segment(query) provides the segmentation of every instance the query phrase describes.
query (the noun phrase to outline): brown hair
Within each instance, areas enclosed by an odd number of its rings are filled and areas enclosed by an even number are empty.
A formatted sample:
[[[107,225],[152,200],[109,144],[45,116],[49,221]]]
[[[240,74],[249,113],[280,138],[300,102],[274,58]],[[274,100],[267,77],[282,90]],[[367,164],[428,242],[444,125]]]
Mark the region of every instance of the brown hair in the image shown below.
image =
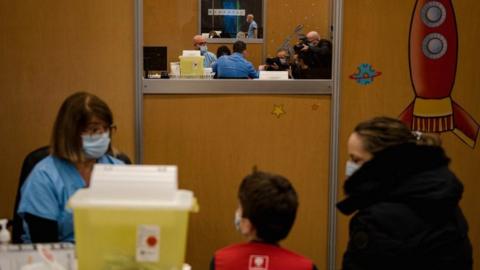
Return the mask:
[[[374,154],[391,146],[407,143],[414,143],[420,145],[427,145],[440,146],[441,144],[440,137],[436,134],[427,134],[416,131],[413,132],[400,120],[388,117],[376,117],[360,123],[355,127],[354,132],[358,134],[362,140],[364,149],[370,153]]]
[[[240,40],[236,41],[233,45],[233,52],[236,53],[243,53],[247,48],[247,47],[246,43]]]
[[[81,133],[86,129],[89,122],[94,116],[103,121],[111,128],[113,124],[113,116],[111,111],[106,103],[95,95],[85,92],[77,92],[66,98],[61,106],[56,118],[53,129],[51,140],[51,154],[71,162],[80,162],[85,161],[82,145]],[[111,152],[111,145],[108,152]]]
[[[243,180],[239,188],[238,195],[242,210],[242,216],[249,219],[252,224],[255,228],[257,237],[266,242],[271,243],[276,243],[286,237],[290,231],[294,223],[298,206],[298,199],[295,189],[285,177],[264,172],[257,171],[255,167],[253,173],[246,176]]]

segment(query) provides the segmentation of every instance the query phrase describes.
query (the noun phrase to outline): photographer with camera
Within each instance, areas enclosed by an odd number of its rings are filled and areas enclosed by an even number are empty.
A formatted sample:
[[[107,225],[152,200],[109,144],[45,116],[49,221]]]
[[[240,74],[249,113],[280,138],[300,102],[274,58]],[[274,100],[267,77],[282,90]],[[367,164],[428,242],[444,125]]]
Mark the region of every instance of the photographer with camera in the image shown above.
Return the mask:
[[[277,51],[276,57],[272,58],[266,58],[266,65],[263,65],[263,70],[272,71],[284,71],[289,70],[290,66],[289,60],[289,56],[288,51],[284,49],[281,49]]]
[[[332,47],[331,42],[325,39],[321,39],[320,35],[315,31],[311,31],[305,36],[300,38],[298,43],[294,47],[296,63],[294,78],[323,79],[327,79],[331,78]]]

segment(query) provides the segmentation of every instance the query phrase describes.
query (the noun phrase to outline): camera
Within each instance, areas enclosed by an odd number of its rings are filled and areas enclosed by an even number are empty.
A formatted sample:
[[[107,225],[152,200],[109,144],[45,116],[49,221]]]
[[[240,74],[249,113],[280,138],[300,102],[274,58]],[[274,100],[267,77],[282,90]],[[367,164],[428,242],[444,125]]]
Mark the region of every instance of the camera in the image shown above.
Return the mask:
[[[269,65],[273,65],[275,62],[278,66],[280,63],[280,62],[278,58],[279,57],[275,57],[273,58],[266,58],[266,64]]]
[[[303,49],[304,45],[307,45],[308,43],[308,38],[305,36],[303,36],[299,38],[299,42],[295,45],[294,45],[293,49],[294,48],[295,53],[297,53],[297,54]]]

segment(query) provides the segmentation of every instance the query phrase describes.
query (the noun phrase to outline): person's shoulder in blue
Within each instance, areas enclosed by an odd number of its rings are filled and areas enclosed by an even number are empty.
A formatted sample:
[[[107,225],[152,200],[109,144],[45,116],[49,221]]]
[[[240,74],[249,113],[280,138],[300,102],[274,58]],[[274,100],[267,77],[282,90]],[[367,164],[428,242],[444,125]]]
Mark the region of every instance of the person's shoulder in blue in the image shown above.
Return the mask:
[[[65,241],[74,242],[73,221],[71,212],[66,208],[68,200],[77,190],[88,187],[90,183],[91,172],[95,163],[110,164],[123,164],[123,162],[106,153],[112,153],[111,140],[111,133],[114,128],[112,114],[106,103],[94,95],[83,92],[72,94],[65,100],[61,107],[54,125],[52,137],[51,154],[39,162],[33,169],[21,189],[21,196],[17,212],[23,218],[24,230],[22,238],[24,242],[52,242]]]
[[[237,230],[246,238],[248,242],[228,246],[216,251],[210,265],[210,270],[251,269],[274,269],[307,270],[317,269],[310,259],[281,247],[278,243],[287,237],[294,223],[298,206],[298,198],[295,190],[289,181],[282,176],[254,170],[254,172],[243,179],[240,185],[238,193],[239,206],[236,211],[234,224]]]
[[[258,73],[255,69],[252,63],[245,59],[246,49],[246,44],[242,41],[236,41],[233,45],[233,54],[220,57],[214,65],[213,70],[216,74],[218,78],[258,78]]]
[[[74,242],[72,218],[71,212],[67,208],[68,199],[78,190],[87,187],[85,182],[79,172],[72,163],[53,156],[48,156],[36,165],[28,177],[21,190],[21,200],[19,205],[18,212],[24,219],[26,214],[35,216],[41,218],[56,221],[58,228],[58,241]],[[117,159],[109,155],[104,155],[96,161],[100,164],[124,164],[123,161]],[[24,222],[24,233],[22,237],[23,242],[32,242],[28,227]]]
[[[217,60],[217,59],[216,55],[211,52],[207,51],[206,51],[202,54],[204,57],[204,67],[209,68],[213,66],[213,65]]]

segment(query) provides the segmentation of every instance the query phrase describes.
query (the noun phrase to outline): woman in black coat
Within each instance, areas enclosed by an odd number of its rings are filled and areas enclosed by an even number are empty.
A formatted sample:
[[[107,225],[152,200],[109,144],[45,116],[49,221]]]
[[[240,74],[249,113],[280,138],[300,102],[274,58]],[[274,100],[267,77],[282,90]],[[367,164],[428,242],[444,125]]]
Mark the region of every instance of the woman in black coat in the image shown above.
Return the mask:
[[[458,204],[463,192],[463,185],[448,168],[449,160],[435,137],[411,131],[400,120],[384,117],[379,117],[359,124],[349,138],[348,147],[350,159],[347,163],[347,179],[344,186],[346,198],[337,204],[338,209],[345,215],[355,214],[350,221],[348,246],[343,258],[343,270],[366,269],[370,270],[381,269],[453,269],[457,270],[472,269],[472,249],[468,234],[468,225]]]

